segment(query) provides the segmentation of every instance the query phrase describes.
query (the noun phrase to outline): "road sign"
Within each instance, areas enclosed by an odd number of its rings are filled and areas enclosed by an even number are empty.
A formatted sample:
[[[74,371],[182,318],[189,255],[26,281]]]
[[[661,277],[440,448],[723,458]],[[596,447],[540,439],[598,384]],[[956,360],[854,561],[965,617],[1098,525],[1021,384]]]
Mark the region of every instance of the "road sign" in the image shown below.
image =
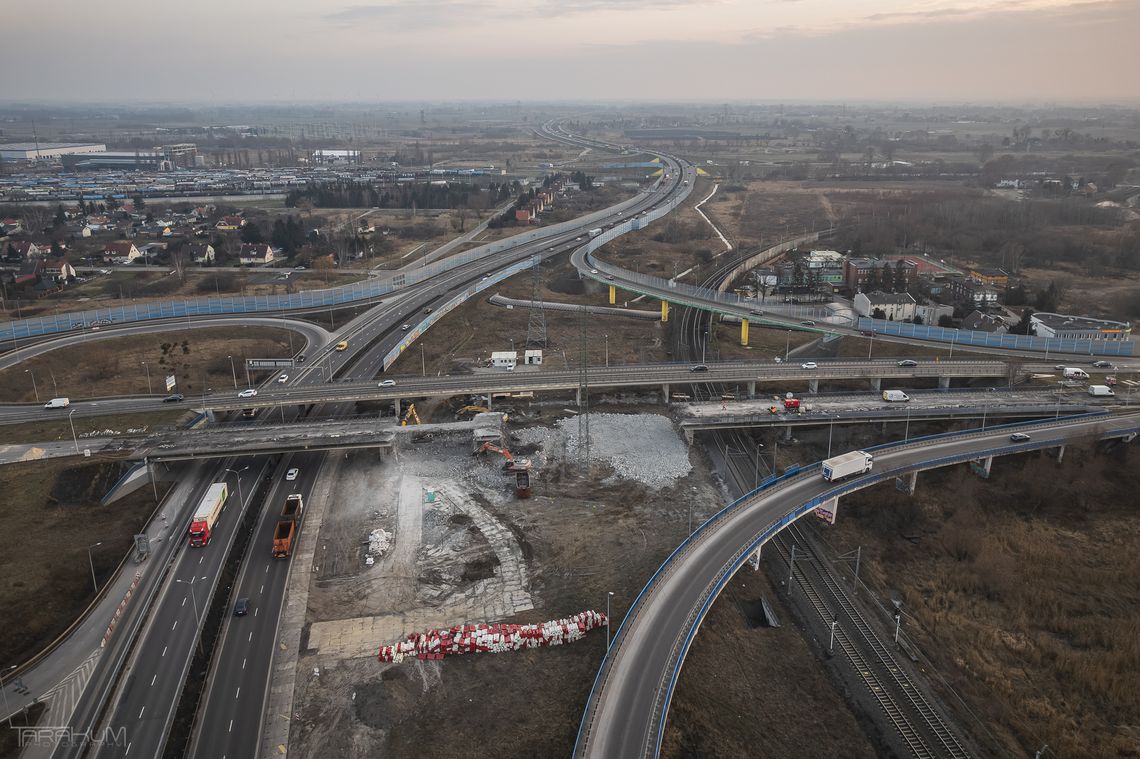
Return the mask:
[[[250,369],[265,369],[292,368],[295,364],[294,360],[290,358],[273,358],[269,359],[246,359],[246,367]]]
[[[176,384],[176,375],[167,375],[165,379],[165,386],[167,392],[173,390]]]

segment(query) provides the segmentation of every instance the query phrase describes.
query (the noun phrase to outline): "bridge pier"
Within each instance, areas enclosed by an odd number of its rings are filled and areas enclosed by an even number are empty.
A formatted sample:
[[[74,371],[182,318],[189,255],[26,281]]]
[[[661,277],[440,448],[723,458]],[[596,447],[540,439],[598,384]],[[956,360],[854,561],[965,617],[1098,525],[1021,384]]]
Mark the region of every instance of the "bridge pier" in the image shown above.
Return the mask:
[[[668,301],[661,301],[661,322],[667,322],[669,315],[669,305]]]
[[[970,466],[971,470],[983,478],[989,478],[991,472],[993,457],[989,456],[984,459],[971,461]]]
[[[761,553],[762,543],[749,558],[748,562],[754,571],[759,571],[761,558]]]
[[[749,399],[755,399],[756,395],[756,381],[751,381],[747,383],[747,390]]]
[[[838,507],[839,497],[836,496],[820,504],[814,511],[816,516],[826,522],[833,525],[836,520]]]
[[[918,470],[916,470],[905,476],[895,478],[896,489],[909,495],[913,495],[916,488]]]
[[[871,389],[876,393],[881,393],[881,378],[872,378],[869,380]]]
[[[394,403],[395,415],[398,421],[402,413],[402,406],[400,397],[399,398],[394,399]]]
[[[950,388],[950,376],[940,376],[938,380],[938,385],[939,389],[946,390]]]
[[[616,305],[616,286],[612,285],[608,285],[609,295],[609,305]]]
[[[671,401],[670,384],[663,384],[662,386],[663,400],[665,405],[670,405]]]
[[[1065,451],[1065,445],[1060,445],[1056,450],[1056,458],[1059,464],[1063,462],[1063,458]]]
[[[809,389],[809,394],[818,394],[818,386],[819,382],[818,379],[812,379],[808,381]]]
[[[792,429],[791,425],[784,426],[784,439],[788,441],[792,440]]]
[[[747,346],[749,337],[749,323],[747,319],[742,319],[741,323],[740,344],[743,346]]]

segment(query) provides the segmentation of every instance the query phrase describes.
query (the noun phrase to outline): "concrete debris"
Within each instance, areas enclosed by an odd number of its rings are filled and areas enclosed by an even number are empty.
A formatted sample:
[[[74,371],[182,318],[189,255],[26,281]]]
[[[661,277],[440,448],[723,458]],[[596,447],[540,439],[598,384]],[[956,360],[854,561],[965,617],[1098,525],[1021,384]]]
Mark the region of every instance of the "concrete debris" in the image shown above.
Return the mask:
[[[391,534],[380,528],[370,531],[368,538],[368,544],[366,565],[371,566],[374,560],[373,557],[382,556],[391,547],[392,539]]]

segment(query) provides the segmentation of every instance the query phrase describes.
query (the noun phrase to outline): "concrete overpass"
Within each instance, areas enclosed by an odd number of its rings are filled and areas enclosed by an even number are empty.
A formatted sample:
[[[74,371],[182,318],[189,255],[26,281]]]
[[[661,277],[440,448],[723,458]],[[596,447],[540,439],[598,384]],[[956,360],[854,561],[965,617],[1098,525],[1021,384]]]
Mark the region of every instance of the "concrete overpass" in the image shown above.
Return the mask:
[[[687,652],[708,610],[733,575],[762,545],[795,520],[824,504],[834,507],[841,495],[890,479],[907,479],[913,492],[913,476],[917,471],[974,461],[988,474],[994,457],[1051,448],[1063,453],[1065,445],[1082,440],[1117,438],[1132,441],[1140,431],[1140,412],[1118,417],[1082,417],[939,435],[873,448],[874,470],[836,484],[822,479],[818,463],[763,482],[760,487],[716,514],[681,544],[651,578],[632,605],[604,659],[588,699],[573,753],[575,757],[656,757],[660,752],[669,704]],[[1030,440],[1020,442],[1009,440],[1012,431],[1026,432]]]

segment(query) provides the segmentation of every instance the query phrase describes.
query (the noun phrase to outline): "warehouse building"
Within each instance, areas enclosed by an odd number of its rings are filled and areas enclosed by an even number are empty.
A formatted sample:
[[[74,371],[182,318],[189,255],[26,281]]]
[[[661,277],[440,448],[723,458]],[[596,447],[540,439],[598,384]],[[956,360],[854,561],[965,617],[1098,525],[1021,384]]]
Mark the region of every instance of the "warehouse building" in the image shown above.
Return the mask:
[[[1129,323],[1062,314],[1043,312],[1031,314],[1030,321],[1035,336],[1050,338],[1106,340],[1122,341],[1128,340],[1131,334],[1131,327]]]
[[[102,144],[88,143],[47,143],[25,142],[0,144],[0,159],[14,161],[52,160],[67,155],[102,152],[106,150],[106,146]]]

